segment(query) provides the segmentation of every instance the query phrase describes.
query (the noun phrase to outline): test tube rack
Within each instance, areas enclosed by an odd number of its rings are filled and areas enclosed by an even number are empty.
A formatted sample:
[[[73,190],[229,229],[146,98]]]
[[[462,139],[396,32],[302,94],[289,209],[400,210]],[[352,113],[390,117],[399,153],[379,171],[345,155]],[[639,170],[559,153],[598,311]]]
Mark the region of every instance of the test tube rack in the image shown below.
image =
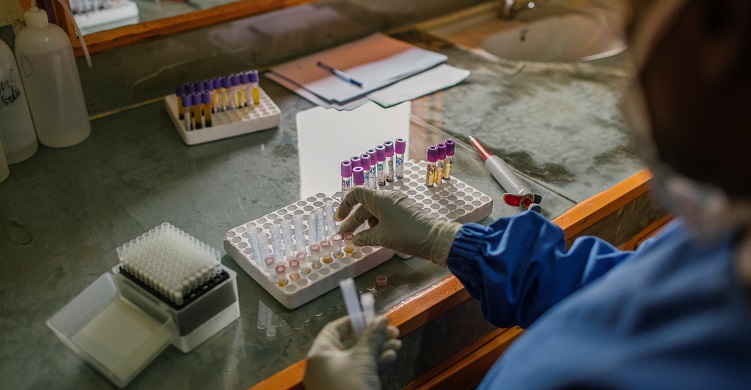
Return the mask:
[[[307,218],[314,210],[323,206],[325,201],[331,199],[335,207],[339,206],[341,192],[330,196],[320,193],[238,226],[228,231],[224,241],[224,248],[237,264],[284,306],[290,309],[296,308],[339,286],[339,280],[353,278],[371,269],[392,258],[396,253],[388,248],[369,246],[356,246],[353,253],[317,269],[312,269],[310,275],[302,275],[300,279],[290,282],[285,286],[281,287],[272,280],[261,264],[257,264],[253,261],[250,240],[251,234],[262,232],[270,239],[269,229],[284,220],[292,221],[295,215],[302,215],[305,222],[305,238],[308,239]],[[480,221],[491,214],[493,201],[490,197],[453,176],[439,186],[427,187],[425,183],[426,162],[405,161],[403,179],[388,183],[383,189],[403,192],[432,216],[447,221],[451,220],[463,223]],[[270,241],[262,244],[270,245]]]
[[[260,104],[219,112],[212,113],[212,126],[194,130],[187,131],[183,120],[179,118],[177,96],[173,94],[164,97],[166,108],[179,134],[186,145],[195,145],[277,127],[280,123],[281,113],[279,108],[260,86]]]

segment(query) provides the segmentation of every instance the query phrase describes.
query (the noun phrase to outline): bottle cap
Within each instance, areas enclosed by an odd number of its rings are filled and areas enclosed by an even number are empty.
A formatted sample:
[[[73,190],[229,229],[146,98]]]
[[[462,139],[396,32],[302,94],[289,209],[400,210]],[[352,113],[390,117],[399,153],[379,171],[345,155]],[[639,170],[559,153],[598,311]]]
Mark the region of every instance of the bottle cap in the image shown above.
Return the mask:
[[[454,155],[455,147],[455,141],[451,139],[447,139],[444,143],[446,146],[446,155],[448,156],[452,156]]]
[[[303,261],[307,258],[307,254],[303,251],[296,253],[296,257],[295,255],[297,261]]]
[[[353,240],[354,236],[354,234],[350,232],[345,232],[343,236],[343,239],[349,241]]]
[[[437,145],[438,151],[438,159],[441,160],[445,159],[446,157],[446,148],[445,144],[439,144]]]
[[[363,185],[364,183],[364,169],[361,167],[357,167],[353,168],[353,180],[355,185]]]
[[[311,252],[311,254],[315,254],[315,253],[320,251],[320,246],[318,245],[310,245],[309,248]]]
[[[391,141],[385,141],[383,145],[385,149],[385,156],[388,157],[392,157],[394,154],[394,143]]]
[[[185,95],[181,97],[183,107],[190,107],[192,104],[192,100],[190,95]]]
[[[249,74],[249,79],[251,83],[258,83],[259,81],[259,74],[257,70],[252,70],[248,72]]]
[[[221,79],[221,83],[223,88],[229,88],[232,86],[231,83],[231,78],[230,76],[226,76]]]
[[[401,138],[397,138],[395,141],[395,152],[398,154],[404,154],[406,151],[406,142],[405,140]]]
[[[240,77],[238,74],[234,74],[230,76],[231,84],[232,86],[236,86],[240,85]]]
[[[211,102],[211,93],[209,92],[203,92],[201,95],[202,103],[205,104],[210,104]]]
[[[47,13],[45,11],[34,6],[24,13],[24,19],[27,27],[34,27],[38,28],[40,27],[44,27],[49,24]]]
[[[210,79],[203,81],[204,91],[213,91],[215,87],[214,86],[214,81],[211,79]]]
[[[369,170],[371,166],[371,158],[369,154],[365,153],[360,156],[360,166],[364,169]]]
[[[337,233],[338,234],[333,235],[331,239],[331,241],[337,242],[338,241],[342,241],[342,235]]]
[[[385,153],[385,148],[383,145],[379,145],[375,147],[376,151],[377,161],[382,162],[380,161],[385,161],[386,156]]]
[[[331,245],[330,241],[326,240],[322,240],[320,243],[320,247],[323,248],[327,248],[331,246]]]
[[[204,92],[204,86],[203,82],[197,82],[193,84],[194,93],[200,93]]]
[[[186,84],[185,85],[185,94],[188,95],[195,93],[195,89],[194,84],[190,83]]]
[[[273,256],[269,256],[265,258],[264,262],[266,265],[267,266],[273,266],[275,262],[275,258]]]
[[[345,160],[341,162],[341,169],[340,167],[342,177],[351,177],[352,175],[352,166],[350,161]]]
[[[181,97],[185,95],[185,85],[183,84],[178,84],[175,88],[175,92],[176,96]]]
[[[382,287],[386,286],[388,282],[388,277],[385,275],[381,274],[376,276],[376,282],[377,286]]]
[[[192,102],[192,106],[197,106],[201,105],[201,95],[199,94],[193,94],[195,95],[191,95]]]
[[[352,165],[353,168],[362,166],[361,165],[361,160],[359,156],[352,156],[350,159],[350,161]]]
[[[248,73],[246,72],[240,74],[240,80],[241,84],[246,84],[250,83],[250,78]]]
[[[299,261],[297,260],[293,260],[289,261],[289,267],[294,271],[298,269],[299,269]]]
[[[438,150],[436,146],[429,146],[427,152],[427,161],[431,163],[435,163],[438,159]]]
[[[370,156],[371,165],[375,165],[377,161],[377,157],[375,149],[368,149],[366,153]]]
[[[219,89],[223,88],[222,83],[222,77],[217,77],[213,79],[214,87],[215,89]]]
[[[282,265],[278,265],[280,266],[276,266],[275,270],[278,275],[284,275],[286,272],[286,267]]]

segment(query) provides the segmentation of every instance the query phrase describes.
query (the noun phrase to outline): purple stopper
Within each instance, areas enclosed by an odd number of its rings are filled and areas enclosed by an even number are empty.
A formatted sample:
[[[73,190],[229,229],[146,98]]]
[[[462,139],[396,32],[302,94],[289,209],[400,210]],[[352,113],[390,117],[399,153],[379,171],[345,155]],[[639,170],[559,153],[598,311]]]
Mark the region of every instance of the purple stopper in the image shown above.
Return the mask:
[[[353,180],[355,185],[363,185],[364,183],[364,169],[361,167],[354,167],[353,170]]]
[[[208,92],[203,92],[201,95],[202,103],[205,104],[210,104],[211,102],[211,92],[206,91]]]
[[[176,96],[181,97],[185,95],[185,85],[183,84],[178,84],[175,88],[175,92]]]
[[[398,154],[404,154],[406,151],[406,141],[402,138],[397,138],[395,142],[395,152]]]
[[[376,151],[377,161],[381,162],[386,160],[385,148],[383,145],[379,145],[377,146],[376,147]]]
[[[214,86],[214,81],[210,79],[203,81],[204,91],[213,91],[215,87]]]
[[[222,77],[217,77],[213,79],[214,87],[215,89],[219,89],[223,88],[222,83]]]
[[[455,141],[451,139],[447,139],[444,143],[446,146],[446,155],[448,156],[452,156],[454,155],[455,147]]]
[[[192,104],[191,105],[192,100],[190,95],[185,95],[181,97],[183,107],[188,108],[186,107],[190,107]]]
[[[190,95],[194,93],[195,92],[194,85],[190,83],[187,84],[186,83],[184,87],[185,95]]]
[[[248,72],[250,82],[253,83],[258,83],[259,81],[259,75],[257,70],[252,70]]]
[[[392,157],[394,154],[394,143],[391,141],[385,141],[383,145],[385,148],[385,156],[388,157]]]
[[[231,82],[232,87],[240,85],[240,76],[237,74],[235,74],[230,76]]]
[[[369,170],[371,166],[371,158],[369,154],[365,153],[360,156],[361,164],[360,166],[364,168],[362,169]]]
[[[361,160],[359,156],[352,156],[350,159],[350,161],[352,165],[353,168],[361,166]]]
[[[223,77],[221,80],[223,89],[224,88],[230,88],[231,86],[231,77],[227,76],[228,77]]]
[[[194,93],[200,93],[204,92],[204,87],[203,82],[197,82],[193,84],[194,86]]]
[[[248,73],[241,73],[240,76],[240,81],[242,85],[247,84],[250,82],[250,78]]]
[[[366,151],[368,152],[367,153],[370,157],[371,165],[375,165],[377,162],[377,155],[375,149],[370,149]]]
[[[199,94],[195,94],[191,96],[192,102],[192,106],[197,106],[201,105],[201,95]]]
[[[439,144],[437,145],[438,151],[438,159],[440,160],[444,160],[446,157],[446,148],[445,144]]]
[[[427,161],[431,163],[435,163],[438,159],[438,150],[436,146],[429,146],[427,152]]]
[[[344,177],[351,177],[352,175],[352,166],[350,162],[346,160],[341,162],[341,176]]]

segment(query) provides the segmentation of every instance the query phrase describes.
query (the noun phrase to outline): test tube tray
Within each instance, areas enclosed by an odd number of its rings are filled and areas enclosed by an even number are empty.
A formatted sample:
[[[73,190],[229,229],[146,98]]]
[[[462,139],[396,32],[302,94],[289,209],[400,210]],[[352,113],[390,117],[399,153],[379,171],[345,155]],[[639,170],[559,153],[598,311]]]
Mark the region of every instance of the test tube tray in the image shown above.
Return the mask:
[[[269,229],[275,224],[280,224],[282,220],[292,221],[295,215],[303,215],[305,230],[304,239],[308,240],[307,223],[308,217],[314,210],[323,206],[326,200],[331,199],[336,208],[339,204],[339,193],[329,196],[319,193],[227,231],[224,243],[225,250],[240,267],[284,306],[290,309],[296,308],[339,286],[339,280],[358,276],[392,258],[396,252],[383,247],[356,246],[353,253],[317,269],[295,281],[290,281],[286,286],[280,287],[261,266],[252,260],[252,251],[249,239],[251,234],[262,232],[270,239]],[[404,176],[402,180],[388,183],[384,189],[403,192],[432,216],[446,221],[451,220],[463,223],[480,221],[491,214],[493,201],[490,197],[454,177],[435,187],[427,187],[424,183],[427,162],[421,162],[406,161],[404,165]],[[264,244],[269,247],[270,241]]]
[[[180,136],[186,145],[195,145],[272,128],[279,126],[281,117],[280,109],[266,93],[260,88],[260,104],[222,112],[212,113],[212,127],[206,127],[199,129],[187,131],[184,121],[179,118],[177,102],[177,96],[173,94],[164,97],[166,108]]]

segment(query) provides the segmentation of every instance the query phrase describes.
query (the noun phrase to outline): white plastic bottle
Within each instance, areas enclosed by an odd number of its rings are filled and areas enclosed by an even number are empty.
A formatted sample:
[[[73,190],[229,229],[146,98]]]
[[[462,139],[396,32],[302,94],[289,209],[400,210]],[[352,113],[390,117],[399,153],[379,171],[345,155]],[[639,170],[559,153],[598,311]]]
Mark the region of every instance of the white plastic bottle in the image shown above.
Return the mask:
[[[5,152],[4,156],[8,164],[13,164],[26,160],[36,153],[38,146],[37,139],[23,86],[14,55],[6,43],[0,40],[0,141],[3,145]]]
[[[0,140],[0,183],[2,183],[9,175],[9,170],[7,162],[5,158],[5,154],[3,150],[2,142]]]
[[[80,80],[71,43],[68,37],[61,28],[48,22],[46,12],[33,5],[24,15],[26,27],[17,34],[15,42],[16,57],[21,74],[36,131],[40,142],[45,146],[58,148],[72,146],[85,140],[90,134],[91,129]]]

